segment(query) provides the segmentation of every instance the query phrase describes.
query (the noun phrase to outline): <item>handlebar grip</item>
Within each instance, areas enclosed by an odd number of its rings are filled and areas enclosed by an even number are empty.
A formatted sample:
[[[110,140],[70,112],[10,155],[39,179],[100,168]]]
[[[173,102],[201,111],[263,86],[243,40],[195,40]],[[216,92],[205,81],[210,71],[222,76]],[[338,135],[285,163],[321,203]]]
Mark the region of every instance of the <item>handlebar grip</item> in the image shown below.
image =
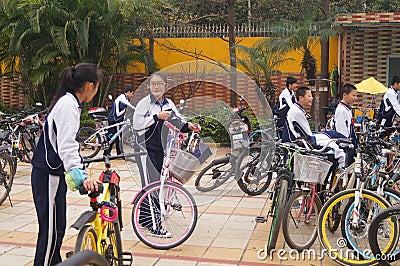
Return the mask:
[[[388,181],[388,185],[391,186],[393,186],[396,182],[400,180],[400,178],[399,173],[394,173]]]
[[[89,193],[88,192],[82,184],[79,188],[79,192],[81,195],[85,195]],[[103,193],[104,188],[102,184],[98,184],[98,191],[99,193]]]
[[[380,143],[386,148],[391,148],[392,146],[392,144],[383,140],[380,140]]]

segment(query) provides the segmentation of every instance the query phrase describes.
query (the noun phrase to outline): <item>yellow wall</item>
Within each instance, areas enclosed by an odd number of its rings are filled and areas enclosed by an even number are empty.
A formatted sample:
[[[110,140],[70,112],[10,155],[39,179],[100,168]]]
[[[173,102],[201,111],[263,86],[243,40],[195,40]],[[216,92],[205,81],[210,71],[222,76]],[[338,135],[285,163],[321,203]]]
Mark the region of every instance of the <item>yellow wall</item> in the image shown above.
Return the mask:
[[[179,49],[189,51],[193,53],[201,54],[207,57],[226,64],[229,64],[229,59],[228,42],[218,38],[167,38],[163,39],[156,39],[155,48],[155,59],[161,69],[182,62],[195,60],[194,58],[176,51],[170,51],[161,44],[168,46],[174,45],[173,46]],[[279,69],[282,72],[300,72],[301,70],[300,63],[302,58],[300,53],[294,51],[288,54],[288,58],[292,58],[295,60],[291,60],[283,64]],[[338,53],[338,38],[330,38],[330,53],[329,72],[333,67],[334,65],[338,65],[337,57]],[[251,37],[247,38],[237,38],[238,45],[251,46],[256,42],[263,38],[258,37]],[[312,52],[317,61],[317,71],[320,72],[320,47],[319,42]],[[143,66],[139,65],[136,67],[132,67],[128,68],[128,72],[144,72]]]

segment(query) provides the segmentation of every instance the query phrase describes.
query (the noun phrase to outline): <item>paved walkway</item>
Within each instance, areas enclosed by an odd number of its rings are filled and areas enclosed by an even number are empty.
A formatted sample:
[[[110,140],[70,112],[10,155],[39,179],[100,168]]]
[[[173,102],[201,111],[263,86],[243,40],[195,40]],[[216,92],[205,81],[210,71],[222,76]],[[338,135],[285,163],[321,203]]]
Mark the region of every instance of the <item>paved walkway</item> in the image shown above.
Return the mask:
[[[317,259],[308,261],[300,260],[280,260],[276,257],[264,259],[258,257],[266,254],[258,252],[265,247],[270,224],[256,224],[254,220],[255,216],[267,214],[267,194],[255,197],[246,196],[233,181],[214,191],[206,193],[197,192],[193,186],[192,181],[185,185],[193,194],[198,205],[199,212],[198,223],[194,232],[190,238],[180,246],[166,251],[152,249],[141,243],[135,235],[130,221],[132,208],[130,202],[139,188],[137,168],[135,164],[119,160],[113,162],[113,168],[117,170],[121,177],[124,228],[122,234],[124,251],[132,251],[134,258],[134,265],[301,265],[331,265],[335,264],[328,259],[321,261]],[[27,164],[19,164],[11,193],[12,207],[7,199],[0,207],[0,265],[32,265],[38,228],[31,190],[30,181],[31,166]],[[76,192],[68,192],[68,200],[67,229],[62,248],[63,255],[74,248],[77,231],[69,227],[82,212],[89,209],[89,199]],[[102,164],[91,164],[90,173],[96,176],[102,168]],[[284,247],[283,237],[280,237],[277,249]]]

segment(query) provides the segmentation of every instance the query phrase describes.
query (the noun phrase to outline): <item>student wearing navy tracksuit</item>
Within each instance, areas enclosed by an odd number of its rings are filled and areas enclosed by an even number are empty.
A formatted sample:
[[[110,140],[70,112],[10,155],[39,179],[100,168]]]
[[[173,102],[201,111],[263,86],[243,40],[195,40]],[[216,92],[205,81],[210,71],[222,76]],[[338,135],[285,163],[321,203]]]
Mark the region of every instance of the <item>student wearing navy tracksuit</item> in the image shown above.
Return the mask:
[[[138,131],[138,143],[145,146],[148,156],[142,156],[137,162],[141,176],[143,187],[153,182],[160,180],[160,176],[163,164],[165,144],[168,132],[168,128],[164,127],[164,121],[168,119],[171,115],[171,111],[174,111],[177,116],[180,116],[175,104],[164,96],[167,82],[167,77],[162,72],[155,72],[148,79],[148,85],[150,89],[150,94],[138,102],[133,118],[133,126],[134,130]],[[171,233],[167,232],[162,228],[160,228],[160,222],[152,226],[151,217],[142,214],[151,212],[147,209],[141,208],[141,214],[138,221],[145,227],[147,227],[152,235],[160,237],[171,237]],[[193,124],[189,122],[178,126],[182,126],[181,131],[188,132],[191,130],[200,130]],[[149,204],[141,204],[143,206]]]
[[[130,85],[124,89],[124,93],[118,96],[115,100],[112,106],[111,111],[108,116],[108,124],[113,125],[124,121],[125,112],[127,107],[133,111],[136,109],[130,102],[133,95],[134,90]],[[116,150],[118,155],[122,153],[120,146],[120,139],[118,136],[110,146],[108,152],[110,155],[114,143],[116,143]],[[111,138],[120,128],[119,125],[114,127],[111,127],[108,131]]]
[[[61,262],[60,250],[65,232],[66,224],[66,198],[67,186],[72,190],[76,190],[82,183],[86,190],[91,191],[98,189],[96,179],[87,176],[79,151],[79,142],[75,139],[80,125],[81,103],[91,101],[98,89],[99,84],[102,78],[102,71],[92,64],[80,63],[75,66],[64,68],[58,90],[49,108],[49,112],[32,161],[33,166],[31,176],[32,192],[38,220],[39,228],[34,265],[54,265]],[[68,173],[64,177],[64,172]]]
[[[399,117],[400,115],[400,105],[399,100],[398,91],[400,88],[400,76],[395,75],[392,79],[391,86],[385,94],[381,102],[381,103],[378,115],[378,120],[377,124],[380,125],[388,127],[392,126],[395,115],[396,113]]]

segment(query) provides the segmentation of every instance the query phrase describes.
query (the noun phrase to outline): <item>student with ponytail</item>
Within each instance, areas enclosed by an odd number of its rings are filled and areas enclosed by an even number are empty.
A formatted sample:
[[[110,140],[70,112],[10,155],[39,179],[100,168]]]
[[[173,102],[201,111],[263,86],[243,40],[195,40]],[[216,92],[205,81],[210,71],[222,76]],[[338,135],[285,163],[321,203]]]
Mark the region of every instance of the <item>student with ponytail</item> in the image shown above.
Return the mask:
[[[93,178],[89,178],[85,170],[79,151],[79,142],[75,139],[80,126],[80,115],[83,102],[90,102],[96,93],[103,76],[102,71],[92,64],[86,63],[81,63],[74,66],[65,68],[62,72],[58,89],[49,108],[49,112],[32,161],[33,166],[31,175],[32,191],[38,220],[39,228],[34,265],[55,265],[62,261],[60,251],[66,227],[66,199],[67,185],[72,191],[83,185],[86,190],[93,191],[98,189],[97,180]]]

